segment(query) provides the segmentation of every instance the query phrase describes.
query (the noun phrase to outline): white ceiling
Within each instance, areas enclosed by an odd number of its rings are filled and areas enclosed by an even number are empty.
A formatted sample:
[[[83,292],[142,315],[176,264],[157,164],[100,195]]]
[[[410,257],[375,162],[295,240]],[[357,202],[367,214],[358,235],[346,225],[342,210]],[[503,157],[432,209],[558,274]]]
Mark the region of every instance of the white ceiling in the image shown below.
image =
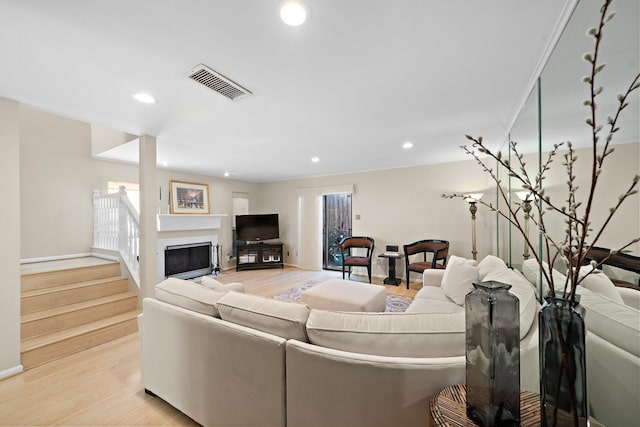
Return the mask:
[[[130,0],[100,1],[72,0],[0,0],[0,96],[57,114],[138,135],[157,136],[157,163],[168,168],[219,177],[227,170],[234,179],[261,182],[461,160],[466,158],[459,146],[466,143],[464,134],[482,135],[499,146],[529,90],[535,71],[569,0],[304,0],[310,15],[302,27],[287,27],[279,18],[279,0]],[[251,90],[253,95],[234,102],[190,80],[185,75],[201,62]],[[142,105],[131,99],[132,92],[146,91],[160,99],[157,105]],[[109,154],[114,160],[135,161],[135,149],[124,147]],[[414,149],[402,150],[401,143],[412,140]],[[310,160],[314,155],[322,159],[315,165]]]

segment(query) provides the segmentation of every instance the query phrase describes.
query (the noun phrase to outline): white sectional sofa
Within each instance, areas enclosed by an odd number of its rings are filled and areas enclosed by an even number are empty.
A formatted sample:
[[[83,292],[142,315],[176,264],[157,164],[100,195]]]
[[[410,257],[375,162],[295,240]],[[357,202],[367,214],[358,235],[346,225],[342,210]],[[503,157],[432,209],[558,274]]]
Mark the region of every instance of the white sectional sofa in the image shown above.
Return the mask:
[[[464,309],[454,301],[475,280],[510,274],[504,263],[491,256],[473,268],[476,274],[454,274],[457,268],[465,269],[465,265],[455,262],[439,279],[445,288],[435,286],[437,279],[425,274],[425,286],[418,294],[406,313],[356,313],[310,310],[304,305],[216,289],[215,301],[201,302],[203,289],[171,279],[160,284],[157,296],[165,301],[146,297],[139,320],[144,385],[146,390],[160,397],[201,424],[215,426],[424,426],[428,424],[428,399],[438,388],[465,382]],[[523,388],[533,390],[538,388],[537,330],[536,313],[538,309],[532,285],[517,278],[521,301],[521,367]]]
[[[587,276],[579,285],[577,292],[580,296],[580,304],[585,308],[587,382],[587,391],[591,415],[608,427],[623,427],[637,425],[640,419],[640,291],[616,286],[603,272],[599,271]],[[534,284],[539,283],[539,268],[535,260],[527,260],[523,265],[523,273]],[[554,283],[564,283],[564,275],[554,268]]]

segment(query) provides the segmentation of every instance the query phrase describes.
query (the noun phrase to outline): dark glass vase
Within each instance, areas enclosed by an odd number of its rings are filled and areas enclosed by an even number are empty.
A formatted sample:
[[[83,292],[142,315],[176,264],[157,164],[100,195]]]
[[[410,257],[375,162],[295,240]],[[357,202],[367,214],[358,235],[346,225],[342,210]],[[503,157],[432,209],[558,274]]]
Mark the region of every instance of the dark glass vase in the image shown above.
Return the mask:
[[[466,370],[467,414],[475,423],[486,427],[497,426],[514,426],[520,423],[520,377],[519,300],[509,292],[510,285],[493,281],[474,284],[475,290],[468,294],[465,299],[466,345]]]
[[[569,426],[588,426],[587,421],[589,417],[586,383],[585,339],[584,308],[579,305],[579,295],[572,301],[568,299],[550,296],[544,297],[547,303],[539,312],[540,387],[541,399],[541,416],[542,426],[550,427]]]

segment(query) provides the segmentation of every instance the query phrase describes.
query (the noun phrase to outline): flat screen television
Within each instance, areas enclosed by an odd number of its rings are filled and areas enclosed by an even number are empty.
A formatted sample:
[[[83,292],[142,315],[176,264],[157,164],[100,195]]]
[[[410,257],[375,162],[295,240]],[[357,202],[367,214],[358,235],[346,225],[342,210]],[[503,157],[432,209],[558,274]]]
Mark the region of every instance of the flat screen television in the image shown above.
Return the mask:
[[[279,227],[278,214],[253,214],[249,215],[236,215],[236,239],[240,241],[260,241],[279,238]]]

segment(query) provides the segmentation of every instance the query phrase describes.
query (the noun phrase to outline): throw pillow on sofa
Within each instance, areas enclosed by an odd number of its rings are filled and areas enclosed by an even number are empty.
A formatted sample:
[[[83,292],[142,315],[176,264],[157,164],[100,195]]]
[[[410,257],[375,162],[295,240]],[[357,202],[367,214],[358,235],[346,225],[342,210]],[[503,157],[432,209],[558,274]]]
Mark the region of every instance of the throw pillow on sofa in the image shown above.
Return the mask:
[[[507,268],[506,263],[500,258],[496,256],[491,255],[487,255],[486,257],[481,260],[478,264],[478,268],[479,280],[484,281],[484,277],[491,271],[498,269],[503,269]]]
[[[213,278],[204,275],[201,279],[200,284],[204,286],[213,290],[220,291],[234,291],[244,293],[245,289],[243,284],[238,282],[233,282],[228,284],[224,284]]]
[[[216,307],[216,303],[226,293],[213,290],[191,281],[174,278],[169,278],[156,285],[155,290],[156,298],[161,301],[200,313],[212,316],[219,317],[219,313]]]
[[[474,290],[473,283],[478,281],[479,277],[478,268],[475,261],[451,255],[447,263],[444,274],[442,278],[441,286],[446,296],[460,306],[464,306],[465,300],[465,296],[470,292]]]
[[[614,301],[621,304],[625,304],[613,282],[600,270],[596,269],[589,265],[581,267],[579,273],[579,285],[580,285],[590,290]]]

